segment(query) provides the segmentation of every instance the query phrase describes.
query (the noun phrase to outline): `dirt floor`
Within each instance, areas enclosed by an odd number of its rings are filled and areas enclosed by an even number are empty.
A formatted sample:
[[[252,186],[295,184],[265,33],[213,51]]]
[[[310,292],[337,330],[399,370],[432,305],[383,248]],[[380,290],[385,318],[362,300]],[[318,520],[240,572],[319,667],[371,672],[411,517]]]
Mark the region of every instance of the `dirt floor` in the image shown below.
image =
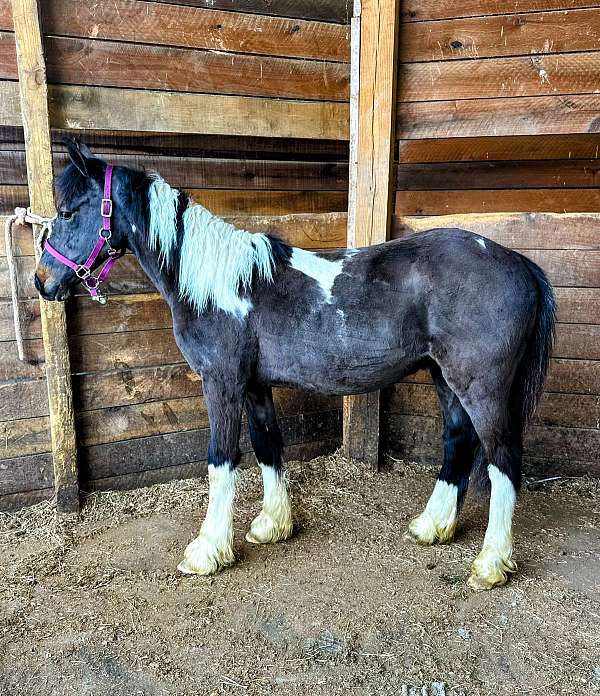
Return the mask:
[[[483,539],[486,507],[469,500],[454,544],[422,549],[402,540],[408,521],[423,507],[435,478],[434,471],[397,462],[388,471],[373,475],[337,457],[289,465],[297,532],[289,542],[262,548],[244,542],[244,534],[260,506],[261,493],[258,469],[243,471],[236,515],[237,564],[214,578],[183,577],[175,569],[186,543],[194,536],[208,495],[205,481],[191,480],[129,492],[95,494],[87,500],[82,520],[68,534],[57,529],[52,507],[46,503],[12,515],[0,514],[0,695],[5,696],[99,696],[248,694],[372,695],[440,694],[600,694],[600,482],[581,479],[547,482],[525,488],[519,502],[515,526],[515,555],[521,571],[506,587],[475,594],[466,585],[469,566]]]

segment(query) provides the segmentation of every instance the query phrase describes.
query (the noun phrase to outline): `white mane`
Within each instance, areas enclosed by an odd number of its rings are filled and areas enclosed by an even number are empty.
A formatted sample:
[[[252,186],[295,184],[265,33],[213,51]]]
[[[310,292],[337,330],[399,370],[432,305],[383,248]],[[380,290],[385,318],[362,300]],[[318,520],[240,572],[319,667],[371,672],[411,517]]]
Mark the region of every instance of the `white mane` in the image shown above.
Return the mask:
[[[189,301],[200,314],[210,305],[242,318],[252,308],[249,299],[239,296],[250,287],[255,267],[260,279],[272,282],[274,261],[270,241],[266,235],[240,230],[216,216],[199,204],[191,203],[183,213],[183,236],[179,253],[179,298]],[[151,249],[158,250],[161,263],[167,267],[172,265],[177,246],[176,216],[179,192],[158,176],[149,187],[150,224],[149,229],[149,245]]]

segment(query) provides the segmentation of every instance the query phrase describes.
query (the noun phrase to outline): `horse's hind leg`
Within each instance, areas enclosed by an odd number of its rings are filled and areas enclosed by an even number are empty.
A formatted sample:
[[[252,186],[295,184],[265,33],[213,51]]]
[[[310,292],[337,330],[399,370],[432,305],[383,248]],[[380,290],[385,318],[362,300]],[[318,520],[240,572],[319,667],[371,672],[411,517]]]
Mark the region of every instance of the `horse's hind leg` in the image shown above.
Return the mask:
[[[450,389],[436,366],[431,372],[436,386],[443,417],[443,429],[444,461],[433,491],[423,512],[409,524],[408,538],[420,544],[429,545],[436,542],[445,543],[451,540],[455,531],[458,515],[465,496],[476,450],[479,445],[479,440],[469,416],[454,393]]]
[[[241,415],[244,397],[242,388],[233,377],[229,380],[220,378],[216,380],[204,374],[203,387],[204,395],[208,410],[211,432],[211,438],[208,452],[209,500],[207,511],[198,536],[186,547],[183,560],[178,566],[178,570],[186,574],[209,575],[234,562],[233,541],[233,506],[237,473],[236,468],[240,460],[239,442]]]
[[[293,528],[292,515],[282,462],[283,442],[277,420],[270,388],[256,388],[249,390],[246,400],[246,408],[251,439],[254,451],[262,473],[264,492],[262,510],[253,521],[245,539],[252,543],[272,543],[290,538]]]
[[[475,590],[489,589],[506,583],[509,574],[517,571],[517,566],[512,557],[512,520],[516,497],[521,481],[521,458],[522,452],[521,437],[513,435],[508,427],[498,431],[494,429],[488,431],[481,429],[480,434],[488,463],[488,472],[491,483],[491,489],[488,524],[482,549],[472,564],[471,574],[468,581],[470,586]]]
[[[482,549],[472,564],[471,574],[468,583],[474,589],[488,589],[506,583],[509,574],[517,570],[516,564],[512,559],[512,520],[516,497],[521,481],[522,427],[517,416],[510,414],[510,399],[506,390],[500,390],[498,379],[490,380],[471,381],[463,393],[457,390],[464,408],[468,413],[481,442],[491,484],[491,491],[488,524]]]

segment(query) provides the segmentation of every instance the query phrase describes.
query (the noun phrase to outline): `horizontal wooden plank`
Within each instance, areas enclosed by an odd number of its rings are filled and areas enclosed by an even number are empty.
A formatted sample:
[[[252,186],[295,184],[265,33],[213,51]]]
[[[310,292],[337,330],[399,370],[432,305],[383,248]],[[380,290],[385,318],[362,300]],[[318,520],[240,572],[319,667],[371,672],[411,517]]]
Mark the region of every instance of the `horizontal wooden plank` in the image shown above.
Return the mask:
[[[420,140],[398,140],[399,161],[404,163],[419,162],[453,162],[513,160],[578,159],[597,159],[600,155],[600,133],[581,133],[579,134],[483,137],[445,138],[435,138]]]
[[[0,421],[4,421],[45,416],[49,414],[47,387],[45,378],[25,380],[12,380],[0,383]]]
[[[78,335],[85,333],[108,333],[125,331],[164,328],[171,326],[171,316],[168,306],[156,292],[126,295],[112,295],[109,303],[101,307],[104,311],[100,311],[89,300],[89,296],[78,296],[69,301],[67,316],[69,335]],[[41,338],[39,303],[37,299],[21,301],[22,332],[25,339]],[[8,300],[0,300],[0,341],[13,340],[15,339],[12,302]]]
[[[97,155],[109,161],[116,166],[124,166],[158,171],[164,179],[177,188],[192,188],[284,190],[332,190],[345,191],[348,187],[348,165],[344,162],[317,162],[208,158],[112,154],[96,151]],[[26,185],[28,181],[24,151],[0,151],[0,182],[5,185]],[[68,163],[68,155],[57,152],[54,157],[54,170],[61,171]]]
[[[397,191],[395,202],[395,213],[403,215],[445,215],[463,213],[485,213],[521,211],[538,212],[600,212],[600,189],[580,189],[538,188],[510,190],[505,189],[491,190],[486,189],[434,191]]]
[[[162,90],[180,92],[335,101],[343,101],[348,98],[349,70],[345,63],[327,62],[188,49],[117,42],[46,36],[45,41],[45,52],[48,81],[58,85],[83,85]],[[0,31],[0,79],[18,80],[15,50],[11,45],[13,34]]]
[[[22,487],[22,491],[5,494],[0,494],[0,511],[10,511],[53,498],[55,488],[51,486],[29,490],[29,486],[42,485],[52,481],[52,469],[50,455],[33,455],[15,460],[21,476],[14,476],[12,481],[13,487]],[[205,476],[207,472],[207,460],[200,461],[120,475],[103,479],[82,482],[85,491],[108,490],[142,487],[173,480]],[[290,445],[284,449],[287,461],[296,460],[304,461],[333,452],[340,444],[339,438],[328,440],[320,440]],[[241,467],[253,466],[256,462],[253,453],[245,452],[240,462]],[[16,473],[16,469],[13,465],[13,472]]]
[[[80,463],[83,481],[144,471],[194,462],[205,458],[208,445],[209,428],[195,430],[179,431],[148,437],[81,448],[80,453]],[[341,410],[322,413],[312,414],[305,417],[293,416],[280,419],[280,425],[286,446],[313,441],[330,440],[341,436]],[[243,427],[239,446],[243,453],[251,451],[251,446],[247,428]]]
[[[44,359],[43,343],[41,339],[24,340],[24,352],[26,361],[21,361],[18,356],[16,342],[12,341],[0,342],[0,382],[27,379],[45,379],[45,372],[43,363]]]
[[[596,360],[600,360],[600,325],[582,324],[562,324],[557,324],[556,337],[556,342],[553,351],[553,356],[557,358],[567,358]],[[596,305],[598,321],[600,321],[600,306]]]
[[[48,488],[53,486],[53,475],[52,454],[48,453],[0,460],[0,506],[2,506],[2,496]]]
[[[180,6],[136,0],[116,0],[102,6],[70,0],[56,0],[42,5],[42,26],[45,34],[140,43],[157,44],[231,52],[349,62],[349,27],[328,23],[249,14],[242,11],[230,12],[191,6]],[[4,17],[7,13],[0,8],[0,28],[11,30],[12,24]],[[10,4],[9,0],[0,0],[0,5]]]
[[[178,480],[205,476],[207,472],[207,461],[201,461],[138,472],[88,481],[84,483],[85,491],[119,490],[143,487],[174,480]],[[336,439],[316,441],[293,445],[284,448],[284,454],[286,461],[307,461],[316,457],[332,453],[340,446],[340,439]],[[256,465],[256,461],[253,453],[247,452],[242,454],[240,461],[240,467],[245,468]],[[8,496],[0,497],[0,510],[8,501]],[[8,503],[14,506],[19,501],[13,502],[14,498]]]
[[[73,379],[75,404],[78,411],[103,409],[111,407],[188,397],[198,396],[202,389],[200,377],[190,369],[186,363],[133,369],[124,369],[75,375]],[[341,408],[341,400],[337,397],[310,394],[296,390],[274,389],[274,398],[276,409],[279,415],[292,415],[330,410]]]
[[[348,104],[340,102],[320,102],[203,94],[171,93],[149,90],[132,90],[103,87],[71,86],[49,86],[50,124],[56,128],[79,130],[102,130],[175,133],[193,133],[255,136],[312,138],[340,140],[348,138]],[[21,126],[18,86],[15,82],[0,79],[0,123],[7,126]]]
[[[264,216],[275,215],[339,212],[345,212],[347,208],[347,191],[274,191],[223,189],[185,188],[186,192],[195,200],[201,203],[217,215],[230,216],[243,214]],[[17,206],[26,207],[29,199],[27,186],[0,186],[0,213],[8,214]]]
[[[537,408],[532,423],[538,425],[597,429],[600,418],[600,395],[591,395],[550,393],[545,392]],[[383,407],[393,413],[441,418],[441,414],[436,391],[434,385],[399,383],[387,392]]]
[[[600,447],[600,430],[588,429],[536,426],[530,426],[526,434],[524,446],[524,457],[530,459],[535,459],[539,466],[536,471],[545,472],[547,466],[559,467],[563,475],[594,474],[600,473],[599,461],[592,456]],[[441,419],[409,415],[389,414],[384,417],[385,447],[395,456],[412,461],[432,463],[436,461],[441,464]]]
[[[267,232],[276,235],[290,245],[307,249],[321,249],[346,247],[347,212],[347,198],[339,199],[339,206],[335,197],[330,197],[328,201],[330,206],[343,208],[343,212],[317,212],[309,214],[301,213],[277,216],[252,215],[248,216],[236,215],[227,215],[225,219],[238,227],[253,232]]]
[[[177,433],[209,428],[207,409],[202,396],[148,402],[75,413],[79,447],[85,447],[126,441],[168,433]],[[2,454],[6,459],[44,453],[51,449],[51,445],[48,416],[36,418],[22,419],[0,423],[0,434],[3,439]],[[308,436],[307,423],[329,418],[329,412],[313,412],[281,417],[282,430],[285,423],[292,420],[301,421],[295,427],[303,433],[300,441]]]
[[[128,254],[122,258],[117,266],[111,274],[111,278],[104,284],[104,288],[111,293],[120,293],[125,294],[147,292],[154,292],[155,288],[142,270],[136,258],[132,254]],[[24,256],[15,258],[15,267],[17,272],[18,294],[22,300],[37,298],[38,294],[33,283],[33,275],[35,267],[35,259],[31,256]],[[8,300],[11,296],[9,277],[6,263],[3,258],[0,262],[0,300]]]
[[[460,4],[453,0],[405,0],[401,10],[401,16],[404,22],[415,22],[463,17],[480,17],[488,15],[504,15],[510,13],[520,13],[556,10],[570,10],[578,8],[594,7],[594,3],[589,0],[512,0],[508,3],[504,0],[461,0]]]
[[[397,166],[396,187],[401,190],[427,190],[510,189],[575,188],[598,188],[600,184],[600,160],[589,160],[495,161],[440,163],[402,163]]]
[[[577,323],[592,323],[597,322],[600,315],[600,288],[566,288],[556,287],[555,292],[557,300],[557,317],[559,321]]]
[[[523,254],[530,258],[536,263],[542,267],[553,284],[566,287],[598,287],[600,276],[600,251],[554,250],[521,250]]]
[[[216,214],[227,218],[244,214],[263,216],[281,216],[291,214],[309,214],[347,211],[347,191],[271,191],[196,189],[185,189],[194,200],[202,204]]]
[[[73,377],[74,407],[78,412],[198,396],[202,390],[200,377],[190,369],[185,362],[175,364],[129,369],[120,369],[79,374]],[[8,421],[49,415],[45,379],[31,380],[17,380],[0,383],[0,421]],[[281,415],[291,415],[316,412],[341,408],[341,398],[307,393],[295,390],[274,389],[274,396],[277,412]]]
[[[597,230],[600,223],[600,214],[570,213],[489,213],[460,214],[421,217],[409,216],[394,216],[392,234],[392,238],[400,238],[406,235],[438,227],[445,228],[463,228],[484,236],[507,247],[529,249],[599,249],[600,243]]]
[[[545,385],[545,389],[550,392],[556,392],[572,394],[587,394],[600,395],[600,361],[586,360],[551,359],[549,372]],[[420,370],[403,380],[412,383],[431,383],[431,377],[428,371]]]
[[[140,5],[146,13],[150,12],[149,7],[156,3],[172,5],[172,21],[177,25],[180,18],[189,18],[185,13],[186,7],[207,8],[218,16],[223,13],[217,14],[216,10],[226,10],[232,13],[248,13],[278,17],[285,17],[312,20],[319,20],[327,22],[345,24],[349,23],[352,8],[348,6],[347,0],[245,0],[241,2],[237,0],[149,0],[148,3],[136,2],[135,5]],[[0,27],[7,29],[12,28],[11,0],[0,0]],[[85,12],[85,8],[75,6],[77,11],[89,17]],[[44,19],[47,23],[49,9],[45,8]],[[119,3],[119,9],[125,13],[124,3]],[[136,18],[134,5],[131,22]],[[60,6],[63,11],[67,9],[67,5]],[[161,22],[165,23],[164,14]],[[45,24],[44,29],[49,30]],[[138,22],[142,21],[141,17]]]
[[[333,213],[322,215],[292,215],[272,217],[270,216],[226,217],[233,222],[252,231],[266,231],[276,234],[288,243],[305,248],[320,249],[345,246],[346,228],[346,213]],[[141,268],[136,258],[131,254],[127,254],[116,265],[104,286],[109,293],[121,293],[125,294],[155,292],[154,287]],[[15,259],[19,297],[23,300],[37,298],[37,292],[33,284],[33,277],[35,262],[33,256],[20,256]],[[11,296],[10,282],[6,261],[0,257],[0,302],[9,300]],[[30,303],[24,303],[25,312],[24,318],[35,322],[37,318],[35,306]],[[24,234],[17,246],[26,251],[28,250],[29,234]],[[5,307],[4,316],[7,317],[8,308]],[[283,195],[278,199],[284,204]],[[295,202],[300,204],[301,200],[297,198]],[[232,198],[232,204],[237,200]]]
[[[430,21],[405,24],[402,29],[399,43],[401,60],[405,62],[452,60],[469,58],[473,59],[491,57],[539,54],[551,54],[600,49],[600,19],[597,8],[566,11],[557,11],[452,19],[444,21]]]
[[[90,131],[83,134],[67,129],[53,129],[52,134],[53,151],[66,153],[65,137],[81,136],[94,151],[109,154],[124,154],[206,158],[229,158],[266,159],[288,161],[346,161],[348,157],[348,145],[347,141],[297,138],[250,137],[230,135],[221,135],[157,133],[133,133],[114,131]],[[15,126],[0,126],[0,150],[15,151],[24,151],[23,128]]]
[[[22,492],[5,495],[0,496],[0,511],[7,512],[11,512],[45,501],[50,500],[54,497],[55,493],[54,487],[49,487],[30,491]]]
[[[585,133],[596,133],[600,128],[600,94],[555,96],[484,99],[470,99],[430,102],[417,102],[398,104],[396,137],[400,139],[441,138],[495,136],[550,135]]]
[[[206,426],[198,429],[185,429],[173,430],[122,441],[113,441],[98,445],[91,444],[80,446],[82,485],[87,480],[127,474],[189,463],[205,459],[210,432]],[[52,484],[51,453],[39,452],[0,460],[0,496],[44,488]],[[339,410],[312,414],[287,416],[280,419],[282,434],[287,445],[297,445],[313,441],[328,440],[338,437],[341,430],[341,414]],[[243,427],[240,447],[243,452],[251,452],[251,446],[247,428]],[[33,436],[25,433],[22,422],[16,421],[11,424],[14,428],[20,427],[29,446],[33,450]],[[160,446],[173,447],[166,451],[161,451]],[[170,418],[180,415],[174,411]],[[86,417],[95,413],[90,411]],[[152,426],[146,429],[151,432]]]
[[[592,94],[597,93],[597,77],[600,64],[600,55],[594,52],[522,56],[510,58],[492,58],[473,61],[467,60],[404,64],[400,66],[398,81],[398,99],[402,102],[467,99],[545,96],[551,95]]]
[[[275,16],[319,20],[338,23],[349,23],[352,12],[352,7],[347,0],[244,0],[240,4],[240,0],[150,0],[154,2],[165,2],[176,5],[183,5],[213,9],[221,9],[234,12],[242,11],[251,13],[271,15]]]
[[[346,212],[296,213],[280,216],[264,215],[227,215],[224,219],[240,228],[255,232],[267,232],[275,234],[291,245],[309,249],[337,248],[345,246],[347,218]],[[21,226],[15,225],[13,229],[13,252],[15,256],[33,256],[33,240],[30,225]],[[345,199],[337,194],[324,196],[322,206],[329,205],[341,206],[341,201]],[[4,235],[0,235],[0,257],[5,257]],[[0,215],[0,226],[4,226],[7,215]],[[312,197],[308,196],[304,199],[310,201]],[[6,262],[0,259],[0,266]],[[298,200],[303,200],[301,195]]]
[[[72,372],[77,373],[104,370],[125,369],[148,366],[173,364],[184,360],[177,346],[171,329],[158,329],[149,331],[136,331],[121,333],[79,336],[70,336],[71,362]]]

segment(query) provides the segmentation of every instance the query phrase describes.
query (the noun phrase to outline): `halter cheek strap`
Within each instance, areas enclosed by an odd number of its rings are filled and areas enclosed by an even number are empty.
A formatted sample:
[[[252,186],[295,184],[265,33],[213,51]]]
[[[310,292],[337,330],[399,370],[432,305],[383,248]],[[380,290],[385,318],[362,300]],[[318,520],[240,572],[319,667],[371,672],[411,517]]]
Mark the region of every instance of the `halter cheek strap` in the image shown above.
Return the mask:
[[[71,260],[56,249],[46,240],[43,248],[56,259],[64,265],[72,269],[88,291],[92,299],[102,304],[106,304],[106,297],[100,293],[98,286],[105,280],[116,261],[124,255],[124,251],[115,249],[110,245],[111,229],[111,220],[113,209],[113,202],[111,198],[113,165],[108,165],[105,173],[104,190],[101,206],[102,225],[99,231],[99,238],[87,259],[82,265]],[[92,275],[92,267],[106,244],[108,248],[108,258],[97,276]]]

